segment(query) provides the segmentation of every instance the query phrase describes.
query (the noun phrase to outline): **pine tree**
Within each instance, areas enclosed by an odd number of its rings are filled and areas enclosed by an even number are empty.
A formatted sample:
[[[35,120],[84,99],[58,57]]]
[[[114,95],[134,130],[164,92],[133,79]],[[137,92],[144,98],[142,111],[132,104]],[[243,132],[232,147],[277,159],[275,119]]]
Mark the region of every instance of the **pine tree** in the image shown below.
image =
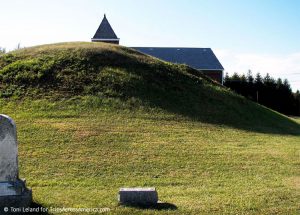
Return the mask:
[[[236,72],[232,75],[231,80],[235,82],[236,82],[240,81],[240,77],[238,73]]]
[[[252,71],[250,70],[248,70],[247,77],[247,81],[249,84],[253,84],[254,83],[254,79],[252,75]]]
[[[230,81],[231,79],[228,73],[226,72],[224,79],[224,85],[228,87],[230,86]]]
[[[282,87],[283,83],[281,78],[278,78],[276,84],[278,89],[280,89]]]
[[[261,73],[257,73],[256,75],[255,82],[257,84],[262,84],[263,80],[262,82],[262,78],[260,74]]]

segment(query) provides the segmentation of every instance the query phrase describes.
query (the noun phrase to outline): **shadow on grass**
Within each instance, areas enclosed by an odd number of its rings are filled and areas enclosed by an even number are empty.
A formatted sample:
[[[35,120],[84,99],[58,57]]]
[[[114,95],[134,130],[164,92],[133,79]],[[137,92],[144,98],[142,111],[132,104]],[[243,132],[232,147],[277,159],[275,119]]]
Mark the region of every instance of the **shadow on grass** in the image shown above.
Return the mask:
[[[138,209],[145,210],[145,209],[150,210],[177,210],[177,206],[171,203],[163,202],[158,202],[157,204],[153,205],[142,205],[128,204],[122,205],[120,206],[127,207]]]
[[[300,136],[300,124],[288,117],[276,112],[236,94],[224,87],[213,83],[209,83],[201,75],[192,77],[185,74],[163,66],[156,68],[143,69],[142,73],[137,69],[128,70],[127,73],[133,73],[143,78],[142,80],[132,81],[130,86],[122,86],[129,98],[138,98],[144,103],[154,108],[160,108],[172,113],[187,117],[192,120],[207,123],[230,127],[250,131],[269,134],[283,134]]]

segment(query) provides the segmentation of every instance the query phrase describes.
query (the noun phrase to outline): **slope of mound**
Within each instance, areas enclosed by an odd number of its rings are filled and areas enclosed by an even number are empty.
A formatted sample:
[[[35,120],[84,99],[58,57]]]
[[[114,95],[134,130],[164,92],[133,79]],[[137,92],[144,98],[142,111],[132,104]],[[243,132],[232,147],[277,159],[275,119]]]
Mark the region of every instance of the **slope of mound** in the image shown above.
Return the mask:
[[[125,47],[96,43],[64,43],[23,49],[0,56],[0,112],[9,115],[15,120],[18,130],[20,178],[26,178],[28,186],[33,190],[34,207],[50,208],[49,214],[60,214],[52,209],[77,208],[110,208],[110,214],[282,214],[296,214],[299,210],[299,144],[300,140],[299,125],[287,117],[249,101],[214,83],[194,70],[187,67],[166,63],[139,53]],[[117,204],[117,194],[120,187],[157,187],[161,203],[153,208],[122,207]]]
[[[96,96],[103,99],[110,98],[126,101],[130,100],[135,105],[161,109],[207,123],[220,124],[250,130],[269,133],[286,133],[299,134],[299,125],[286,117],[249,101],[233,93],[227,89],[211,81],[205,76],[187,66],[170,64],[121,46],[99,43],[62,43],[60,44],[46,45],[23,49],[0,56],[0,97],[5,98],[33,98],[37,99],[46,96],[52,98],[70,98],[74,96]]]

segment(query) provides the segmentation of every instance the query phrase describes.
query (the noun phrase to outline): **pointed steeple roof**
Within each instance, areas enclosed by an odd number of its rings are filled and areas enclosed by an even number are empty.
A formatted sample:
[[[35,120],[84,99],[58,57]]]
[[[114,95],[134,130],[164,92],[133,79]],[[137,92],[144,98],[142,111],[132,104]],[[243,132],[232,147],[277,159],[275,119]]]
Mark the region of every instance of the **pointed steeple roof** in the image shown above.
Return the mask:
[[[102,21],[93,38],[92,37],[92,41],[119,41],[119,39],[113,30],[107,19],[105,14],[104,13],[104,17]]]

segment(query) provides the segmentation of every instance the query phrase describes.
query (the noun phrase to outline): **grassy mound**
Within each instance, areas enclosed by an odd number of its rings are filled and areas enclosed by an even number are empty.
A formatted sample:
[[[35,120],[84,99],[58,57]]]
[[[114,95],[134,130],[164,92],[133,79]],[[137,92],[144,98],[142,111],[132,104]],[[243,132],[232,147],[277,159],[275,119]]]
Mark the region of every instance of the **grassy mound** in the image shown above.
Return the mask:
[[[133,106],[144,106],[152,108],[159,108],[204,122],[227,125],[244,129],[250,129],[262,132],[283,133],[299,133],[299,126],[288,118],[249,101],[235,94],[212,81],[197,71],[186,66],[167,63],[140,53],[125,47],[101,43],[62,43],[60,44],[46,45],[23,49],[0,56],[0,97],[5,98],[44,97],[57,98],[69,98],[80,95],[92,95],[104,100],[108,98],[117,99],[128,102]]]
[[[119,97],[131,97],[139,94],[144,95],[161,93],[165,91],[172,93],[179,91],[188,90],[186,86],[193,85],[202,78],[193,79],[187,72],[192,69],[184,66],[178,66],[160,61],[124,47],[100,43],[62,43],[51,45],[41,46],[19,50],[2,56],[0,60],[0,79],[2,83],[2,97],[15,96],[43,94],[59,94],[65,97],[77,95],[101,95]]]
[[[18,130],[20,177],[27,179],[28,186],[32,188],[35,207],[42,206],[50,209],[49,214],[60,214],[54,208],[109,208],[112,214],[297,214],[299,207],[299,125],[296,121],[247,100],[208,79],[191,68],[166,63],[124,47],[98,43],[63,43],[19,50],[0,56],[0,112],[11,116],[16,122]],[[156,187],[162,203],[153,208],[122,207],[117,204],[116,196],[120,187],[136,187],[139,186]]]

